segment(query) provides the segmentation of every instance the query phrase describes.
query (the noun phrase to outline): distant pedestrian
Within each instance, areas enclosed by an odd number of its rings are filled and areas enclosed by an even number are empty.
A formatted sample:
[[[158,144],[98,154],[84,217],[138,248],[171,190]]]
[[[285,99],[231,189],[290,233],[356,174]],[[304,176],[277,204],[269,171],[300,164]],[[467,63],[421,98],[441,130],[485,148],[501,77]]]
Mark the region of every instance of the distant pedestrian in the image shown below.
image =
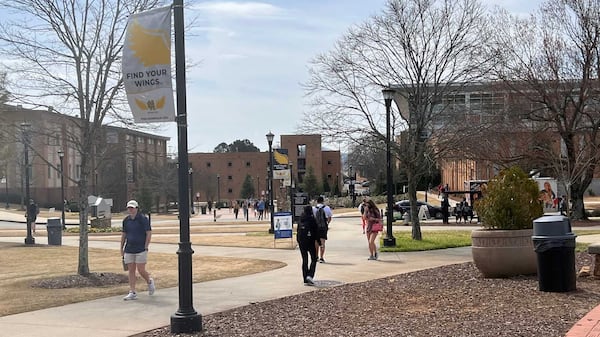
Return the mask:
[[[248,221],[249,209],[248,210],[249,202],[248,200],[244,200],[242,205],[243,213],[244,218]]]
[[[26,214],[25,216],[27,220],[31,225],[32,232],[35,233],[36,231],[36,224],[37,216],[39,213],[39,208],[37,204],[35,203],[33,199],[30,199],[27,208]]]
[[[123,262],[127,265],[130,291],[123,299],[126,300],[133,300],[137,299],[136,284],[136,269],[142,277],[147,282],[149,295],[153,295],[155,291],[155,286],[154,281],[146,270],[147,257],[149,245],[151,240],[151,226],[148,218],[139,211],[138,203],[134,200],[130,200],[127,205],[128,216],[123,220],[121,242],[121,254],[123,258]]]
[[[314,285],[314,279],[318,258],[317,251],[317,247],[320,243],[316,220],[311,206],[308,205],[303,207],[303,213],[301,214],[297,232],[297,239],[302,259],[302,275],[304,284],[310,286]],[[310,266],[308,260],[308,255],[310,255]]]
[[[265,202],[263,198],[261,198],[261,199],[258,203],[258,220],[263,220],[263,218],[265,210]]]
[[[379,232],[382,231],[382,219],[381,214],[376,204],[371,200],[367,200],[367,206],[365,212],[365,218],[367,222],[367,226],[366,233],[368,241],[368,246],[370,254],[368,260],[377,260],[378,258],[377,247],[375,241]]]
[[[233,207],[235,218],[236,219],[238,219],[239,208],[240,208],[238,201],[234,201],[233,203]]]
[[[561,215],[566,215],[567,213],[567,200],[566,195],[562,195],[559,202],[559,210]]]
[[[443,194],[442,199],[441,205],[442,209],[443,224],[449,224],[449,204],[447,195]]]
[[[313,212],[317,221],[320,244],[318,248],[320,257],[319,260],[320,263],[325,263],[324,257],[326,240],[328,239],[328,233],[329,225],[331,221],[332,217],[332,213],[331,208],[324,203],[324,199],[321,195],[317,199],[317,205],[313,208]]]

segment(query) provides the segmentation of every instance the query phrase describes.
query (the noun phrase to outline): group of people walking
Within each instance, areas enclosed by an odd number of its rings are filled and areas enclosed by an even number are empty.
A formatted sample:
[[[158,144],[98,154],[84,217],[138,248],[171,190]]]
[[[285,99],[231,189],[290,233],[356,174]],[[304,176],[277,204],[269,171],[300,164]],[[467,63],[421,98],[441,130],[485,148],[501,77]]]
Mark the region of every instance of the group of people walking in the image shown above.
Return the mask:
[[[327,236],[332,216],[332,212],[330,207],[324,204],[324,197],[318,197],[316,206],[313,207],[309,205],[305,206],[299,220],[297,234],[297,240],[302,260],[302,276],[304,284],[310,286],[314,285],[314,279],[317,262],[324,263],[325,246],[328,236]],[[368,244],[369,256],[368,260],[377,260],[378,256],[376,242],[377,235],[383,229],[381,213],[376,204],[371,200],[364,199],[359,208],[360,208],[363,232],[366,236]]]

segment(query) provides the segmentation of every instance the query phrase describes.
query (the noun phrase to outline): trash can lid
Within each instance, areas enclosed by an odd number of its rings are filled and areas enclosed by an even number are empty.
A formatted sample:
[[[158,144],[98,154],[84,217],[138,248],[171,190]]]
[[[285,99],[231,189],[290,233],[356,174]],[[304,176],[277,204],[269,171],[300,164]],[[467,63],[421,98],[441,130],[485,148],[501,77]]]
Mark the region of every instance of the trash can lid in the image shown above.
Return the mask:
[[[571,226],[569,218],[561,215],[553,215],[549,216],[543,216],[534,220],[533,223],[533,236],[562,236],[571,233]]]

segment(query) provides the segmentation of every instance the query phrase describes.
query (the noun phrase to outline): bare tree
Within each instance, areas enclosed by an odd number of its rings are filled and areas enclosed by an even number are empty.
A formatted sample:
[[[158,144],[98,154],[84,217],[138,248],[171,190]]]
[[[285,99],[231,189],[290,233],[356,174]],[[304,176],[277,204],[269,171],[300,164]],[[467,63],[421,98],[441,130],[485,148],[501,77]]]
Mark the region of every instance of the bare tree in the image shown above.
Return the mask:
[[[122,81],[120,70],[120,59],[123,46],[126,21],[129,14],[159,6],[159,0],[136,0],[132,1],[110,0],[85,1],[81,0],[1,0],[0,5],[8,14],[0,25],[0,51],[11,64],[8,76],[18,76],[18,81],[13,80],[11,93],[22,103],[38,106],[42,100],[46,106],[53,105],[65,113],[78,117],[72,120],[78,133],[71,134],[66,143],[76,149],[80,156],[81,174],[78,182],[80,211],[80,233],[78,275],[89,275],[87,216],[89,184],[93,167],[94,148],[99,136],[102,124],[110,118],[114,120],[121,119],[124,113],[118,110]]]
[[[306,113],[303,124],[305,129],[315,130],[330,138],[342,139],[351,143],[368,136],[385,142],[385,129],[386,113],[383,108],[381,89],[389,87],[395,90],[396,109],[391,109],[393,152],[407,173],[413,226],[412,239],[422,239],[416,205],[416,184],[423,172],[422,167],[430,165],[440,155],[459,143],[458,132],[447,132],[448,122],[443,97],[461,89],[463,84],[479,79],[486,63],[481,57],[482,27],[484,23],[484,11],[476,0],[390,0],[382,14],[357,27],[352,28],[335,46],[331,52],[315,57],[310,70],[310,80],[305,84],[308,96],[312,99],[312,109]],[[399,130],[403,130],[399,142],[395,141]]]
[[[494,29],[490,43],[490,52],[498,56],[500,63],[494,73],[511,91],[523,98],[522,102],[526,107],[520,110],[526,120],[540,132],[552,133],[560,138],[560,143],[536,144],[535,149],[545,167],[550,169],[556,177],[562,180],[573,203],[572,215],[573,219],[585,219],[586,215],[583,200],[584,193],[590,184],[600,161],[600,105],[598,99],[600,92],[600,5],[600,1],[551,0],[542,5],[539,11],[526,18],[514,16],[499,10],[494,24],[488,26]]]

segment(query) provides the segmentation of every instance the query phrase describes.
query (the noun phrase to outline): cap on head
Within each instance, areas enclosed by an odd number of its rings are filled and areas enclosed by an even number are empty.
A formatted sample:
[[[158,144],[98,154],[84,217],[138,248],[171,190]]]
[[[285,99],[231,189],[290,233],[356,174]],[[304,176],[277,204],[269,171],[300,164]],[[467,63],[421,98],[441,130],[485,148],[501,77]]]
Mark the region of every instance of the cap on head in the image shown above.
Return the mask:
[[[130,208],[128,207],[138,208],[138,202],[134,200],[130,200],[129,202],[128,200],[127,207]]]

